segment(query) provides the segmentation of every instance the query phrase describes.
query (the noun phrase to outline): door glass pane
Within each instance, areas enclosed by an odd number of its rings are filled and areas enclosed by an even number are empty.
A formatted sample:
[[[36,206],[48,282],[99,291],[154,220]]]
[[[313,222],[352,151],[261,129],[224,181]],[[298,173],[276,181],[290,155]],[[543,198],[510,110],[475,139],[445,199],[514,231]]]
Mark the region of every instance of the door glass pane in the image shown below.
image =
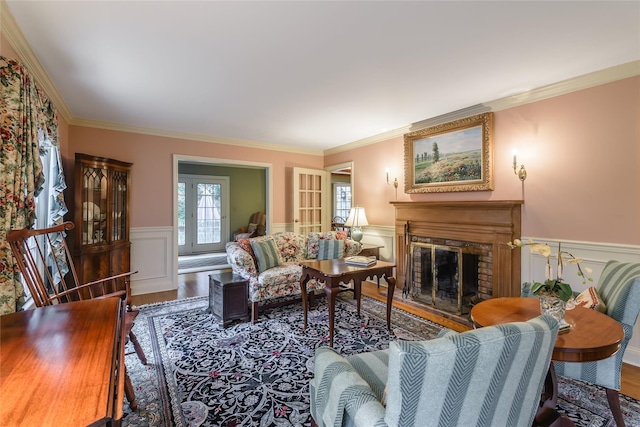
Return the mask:
[[[178,185],[178,246],[184,246],[186,242],[185,237],[185,220],[186,192],[186,186],[184,182],[179,182]]]
[[[334,197],[335,203],[335,210],[334,215],[342,218],[346,220],[348,217],[351,207],[351,185],[336,184],[335,187],[335,193]]]
[[[199,183],[197,186],[197,194],[198,198],[197,209],[197,244],[219,243],[221,240],[220,232],[221,208],[221,201],[220,197],[221,191],[221,185],[217,184],[209,184]]]
[[[106,227],[107,197],[107,181],[106,172],[103,168],[86,167],[82,169],[83,178],[82,197],[84,201],[82,205],[82,219],[83,223],[82,232],[82,244],[86,245],[99,243],[103,243],[107,240]]]
[[[127,238],[127,213],[126,204],[128,196],[127,195],[127,187],[128,173],[124,171],[113,170],[112,188],[113,192],[112,197],[112,217],[111,240],[115,241]]]

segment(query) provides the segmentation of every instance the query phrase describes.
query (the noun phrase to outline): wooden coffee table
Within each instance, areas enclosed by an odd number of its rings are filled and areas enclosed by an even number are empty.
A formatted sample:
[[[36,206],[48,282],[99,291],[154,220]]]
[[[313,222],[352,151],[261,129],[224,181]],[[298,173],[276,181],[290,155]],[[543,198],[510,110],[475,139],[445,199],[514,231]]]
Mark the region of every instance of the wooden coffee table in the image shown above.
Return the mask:
[[[384,276],[388,284],[387,299],[387,327],[391,331],[391,310],[396,281],[392,275],[395,264],[382,261],[368,267],[358,267],[346,264],[345,259],[333,259],[335,260],[311,261],[301,261],[302,273],[300,285],[302,296],[304,319],[303,330],[306,329],[308,309],[307,292],[306,286],[309,280],[314,279],[324,283],[329,309],[329,345],[333,346],[335,303],[337,294],[343,291],[352,289],[340,287],[340,283],[347,284],[353,280],[354,285],[352,290],[357,301],[357,312],[360,316],[361,282],[369,277],[377,276],[379,278]]]
[[[620,324],[612,318],[594,310],[581,307],[566,311],[565,321],[571,325],[570,329],[559,333],[553,350],[552,361],[565,362],[589,362],[604,359],[613,355],[619,350],[625,334]],[[473,307],[471,311],[471,318],[476,326],[491,326],[511,322],[520,322],[527,321],[540,315],[539,298],[510,297],[512,298],[494,298],[483,301]],[[555,411],[558,396],[557,379],[552,362],[545,383],[545,398],[544,407]]]

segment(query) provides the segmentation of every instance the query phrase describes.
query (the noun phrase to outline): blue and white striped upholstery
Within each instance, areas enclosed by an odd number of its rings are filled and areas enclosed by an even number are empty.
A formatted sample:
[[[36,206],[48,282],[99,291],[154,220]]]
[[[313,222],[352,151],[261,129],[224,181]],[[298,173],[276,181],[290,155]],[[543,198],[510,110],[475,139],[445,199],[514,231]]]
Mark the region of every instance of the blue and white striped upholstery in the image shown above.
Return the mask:
[[[552,317],[544,315],[526,322],[512,323],[460,333],[449,331],[434,340],[413,342],[405,341],[391,342],[389,350],[373,352],[344,358],[331,349],[324,346],[316,351],[315,376],[311,386],[311,410],[313,418],[319,426],[441,426],[530,426],[534,418],[558,330],[558,324]],[[386,408],[379,402],[386,382],[387,391]]]
[[[607,308],[606,314],[619,322],[624,330],[624,337],[620,350],[615,355],[600,361],[583,363],[555,362],[554,366],[557,374],[581,380],[615,390],[620,391],[620,379],[623,356],[628,343],[632,335],[633,328],[640,312],[640,263],[624,263],[616,261],[609,261],[603,271],[596,288],[598,294],[604,302]]]

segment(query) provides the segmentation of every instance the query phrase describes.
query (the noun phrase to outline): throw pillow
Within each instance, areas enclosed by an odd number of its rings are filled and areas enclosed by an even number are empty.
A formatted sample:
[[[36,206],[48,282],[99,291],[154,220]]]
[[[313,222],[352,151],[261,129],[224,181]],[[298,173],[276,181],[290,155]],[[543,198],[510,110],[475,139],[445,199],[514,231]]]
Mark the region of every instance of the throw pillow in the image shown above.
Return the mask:
[[[249,253],[254,262],[254,265],[257,266],[257,262],[256,257],[251,245],[251,240],[248,238],[239,238],[236,240],[239,246],[244,250]]]
[[[348,236],[348,232],[343,230],[342,230],[334,232],[336,233],[336,239],[341,240],[347,240]]]
[[[276,246],[275,240],[272,237],[267,239],[261,240],[251,239],[251,245],[256,257],[257,265],[259,273],[269,269],[280,265],[281,264],[279,252]]]
[[[316,259],[318,254],[319,246],[319,241],[324,240],[336,240],[336,234],[333,230],[328,232],[312,232],[308,234],[307,251],[307,259]]]
[[[326,260],[342,258],[344,255],[344,240],[320,240],[318,244],[319,244],[319,248],[317,258],[317,260]]]
[[[575,297],[575,306],[581,306],[587,308],[591,308],[603,313],[606,313],[606,306],[598,294],[595,287],[590,287]]]

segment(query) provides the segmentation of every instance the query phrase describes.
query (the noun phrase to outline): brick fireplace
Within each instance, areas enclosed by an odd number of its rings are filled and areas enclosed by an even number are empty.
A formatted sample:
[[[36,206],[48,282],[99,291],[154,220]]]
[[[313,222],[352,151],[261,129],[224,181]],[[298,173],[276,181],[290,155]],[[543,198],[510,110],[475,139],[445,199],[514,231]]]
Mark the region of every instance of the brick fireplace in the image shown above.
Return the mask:
[[[429,311],[451,318],[461,317],[468,313],[472,300],[520,295],[520,251],[513,251],[505,244],[521,235],[521,201],[484,201],[466,202],[392,202],[395,208],[396,263],[397,289],[404,289],[403,295]]]

